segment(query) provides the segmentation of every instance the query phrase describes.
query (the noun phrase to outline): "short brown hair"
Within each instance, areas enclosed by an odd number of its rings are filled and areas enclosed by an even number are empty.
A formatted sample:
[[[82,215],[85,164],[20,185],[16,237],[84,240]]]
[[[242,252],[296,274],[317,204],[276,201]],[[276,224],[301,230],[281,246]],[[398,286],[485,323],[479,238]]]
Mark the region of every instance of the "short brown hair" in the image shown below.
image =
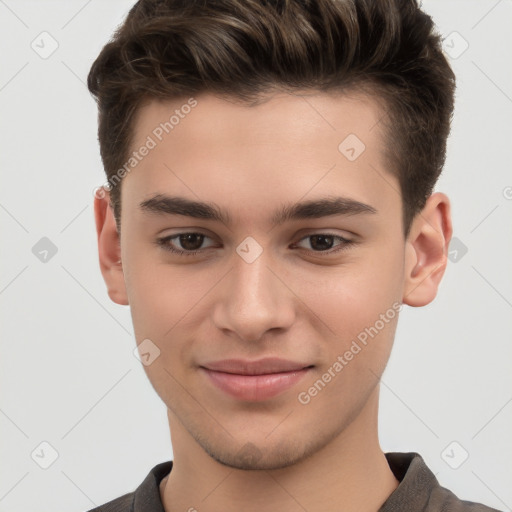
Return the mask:
[[[442,41],[431,18],[422,11],[414,0],[139,0],[94,62],[88,76],[88,88],[99,104],[98,134],[103,165],[109,182],[127,160],[133,138],[135,115],[142,104],[149,99],[170,99],[207,92],[234,99],[249,105],[258,104],[270,90],[289,92],[311,89],[321,92],[355,90],[372,92],[382,99],[387,115],[384,124],[385,152],[390,172],[397,176],[401,188],[404,235],[408,235],[412,219],[424,206],[443,168],[454,103],[455,76],[442,51]],[[120,187],[114,185],[111,189],[111,203],[120,229]]]

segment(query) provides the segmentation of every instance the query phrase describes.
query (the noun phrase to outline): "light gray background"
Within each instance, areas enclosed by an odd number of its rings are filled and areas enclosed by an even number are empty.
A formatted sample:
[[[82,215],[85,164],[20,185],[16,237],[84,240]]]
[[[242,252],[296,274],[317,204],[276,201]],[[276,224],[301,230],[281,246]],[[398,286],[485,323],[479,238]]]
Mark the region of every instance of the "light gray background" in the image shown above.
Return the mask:
[[[172,458],[165,408],[152,389],[133,351],[135,347],[129,309],[111,303],[98,269],[92,204],[94,188],[104,182],[96,137],[96,108],[84,84],[90,65],[133,3],[129,0],[26,1],[0,0],[0,39],[2,44],[0,74],[0,126],[2,187],[0,191],[1,253],[0,296],[1,314],[0,511],[82,511],[135,489],[153,465]],[[436,300],[426,308],[404,308],[399,325],[394,352],[383,378],[380,432],[384,451],[419,451],[442,484],[464,499],[480,501],[504,511],[512,508],[512,350],[511,346],[512,308],[512,128],[512,2],[508,1],[431,0],[423,4],[441,31],[458,80],[457,105],[446,168],[437,188],[452,199],[455,238],[459,240]],[[48,237],[59,251],[45,263],[39,260],[31,250],[42,237]],[[51,38],[39,35],[46,30],[60,45],[46,60],[30,47],[33,41],[40,52],[51,49]],[[51,462],[51,451],[42,441],[50,443],[59,456],[47,470],[37,465]],[[457,469],[450,468],[463,458],[465,449],[470,457]]]

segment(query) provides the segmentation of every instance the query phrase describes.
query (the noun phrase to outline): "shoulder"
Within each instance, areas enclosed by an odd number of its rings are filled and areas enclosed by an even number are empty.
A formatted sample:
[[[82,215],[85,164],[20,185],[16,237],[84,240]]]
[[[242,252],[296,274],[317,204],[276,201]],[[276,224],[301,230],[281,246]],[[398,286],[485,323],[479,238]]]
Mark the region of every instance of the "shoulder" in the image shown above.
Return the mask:
[[[124,495],[106,503],[88,511],[89,512],[131,512],[133,509],[133,504],[135,492],[131,492]]]
[[[496,509],[492,508],[480,503],[472,502],[459,499],[454,493],[447,489],[442,487],[440,487],[433,492],[431,497],[432,509],[433,511],[446,512],[501,512]]]
[[[172,460],[155,465],[149,472],[142,483],[139,485],[135,491],[125,494],[102,505],[88,511],[89,512],[164,512],[160,497],[159,487],[160,481],[172,470]]]
[[[487,506],[483,504],[464,500],[461,499],[451,491],[439,485],[433,489],[430,498],[430,502],[432,510],[443,512],[501,512],[496,509]]]
[[[449,490],[441,486],[421,456],[416,453],[387,453],[386,457],[389,465],[399,483],[398,487],[390,496],[378,512],[397,512],[419,510],[426,512],[500,512],[496,509],[478,503],[462,500]]]

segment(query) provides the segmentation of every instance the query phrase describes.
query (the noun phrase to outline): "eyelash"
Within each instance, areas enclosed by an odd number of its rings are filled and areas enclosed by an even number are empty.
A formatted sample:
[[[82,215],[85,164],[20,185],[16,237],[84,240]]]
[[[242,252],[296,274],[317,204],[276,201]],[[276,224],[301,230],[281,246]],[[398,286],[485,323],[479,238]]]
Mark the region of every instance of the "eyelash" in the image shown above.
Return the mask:
[[[334,249],[323,251],[304,250],[308,253],[316,255],[323,254],[331,255],[347,249],[355,245],[355,241],[347,239],[338,235],[328,233],[318,232],[306,236],[300,239],[299,242],[313,236],[327,236],[336,239],[342,243]],[[157,245],[167,251],[180,256],[194,256],[203,252],[205,250],[187,251],[176,249],[169,245],[169,241],[176,239],[183,235],[193,234],[200,235],[207,237],[201,233],[191,232],[183,232],[171,236],[167,236],[156,240]]]

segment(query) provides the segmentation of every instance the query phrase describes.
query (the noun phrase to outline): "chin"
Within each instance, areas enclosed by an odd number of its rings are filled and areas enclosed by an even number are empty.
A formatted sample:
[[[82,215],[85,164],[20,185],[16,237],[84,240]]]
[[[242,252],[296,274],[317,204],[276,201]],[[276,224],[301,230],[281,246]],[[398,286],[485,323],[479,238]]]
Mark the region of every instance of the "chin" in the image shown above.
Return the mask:
[[[318,448],[316,445],[307,450],[297,444],[283,441],[277,446],[266,442],[264,446],[258,446],[251,442],[247,442],[238,451],[233,451],[228,448],[217,446],[213,449],[203,446],[203,448],[214,460],[227,467],[242,470],[268,470],[281,469],[294,465],[312,455]]]

